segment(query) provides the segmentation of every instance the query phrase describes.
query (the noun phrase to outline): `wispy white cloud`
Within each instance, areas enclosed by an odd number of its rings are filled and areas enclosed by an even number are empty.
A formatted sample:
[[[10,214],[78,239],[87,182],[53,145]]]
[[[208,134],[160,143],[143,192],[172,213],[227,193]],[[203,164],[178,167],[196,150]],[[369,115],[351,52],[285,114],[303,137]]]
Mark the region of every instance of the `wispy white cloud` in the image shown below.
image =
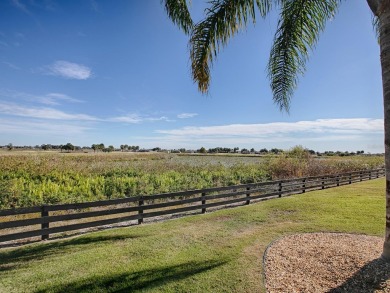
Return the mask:
[[[383,119],[356,118],[358,119],[320,119],[312,121],[285,122],[281,122],[258,124],[236,124],[215,126],[197,127],[185,127],[167,130],[155,130],[155,136],[145,137],[141,138],[153,145],[158,143],[163,147],[176,147],[197,148],[201,146],[210,147],[222,146],[231,147],[257,147],[255,146],[288,148],[293,146],[299,144],[318,150],[336,149],[335,148],[348,150],[363,149],[370,150],[369,144],[375,143],[379,145],[383,139]],[[370,149],[376,152],[381,152],[381,149]]]
[[[24,12],[28,14],[30,14],[32,13],[28,10],[26,5],[24,4],[19,0],[12,0],[11,2],[15,7]]]
[[[24,39],[25,39],[25,35],[23,33],[17,32],[14,34],[15,38]]]
[[[15,99],[23,100],[25,101],[39,103],[47,105],[60,105],[62,101],[63,102],[74,103],[81,103],[85,101],[83,101],[79,99],[74,98],[62,93],[46,93],[48,94],[39,95],[16,91],[10,90],[0,90],[0,97]]]
[[[60,120],[98,121],[99,119],[95,117],[89,115],[83,114],[70,114],[56,109],[45,107],[32,107],[20,106],[13,103],[8,103],[0,102],[0,113],[13,116],[18,116],[43,119]]]
[[[182,114],[178,114],[177,117],[177,118],[182,119],[192,118],[198,115],[197,113],[180,113]]]
[[[168,117],[164,116],[156,117],[144,116],[137,114],[130,114],[122,116],[116,117],[115,117],[108,119],[108,121],[115,122],[120,122],[134,124],[138,124],[144,122],[166,121],[171,121]]]
[[[91,0],[89,1],[91,9],[95,11],[96,12],[97,12],[99,11],[99,7],[97,2],[95,0]]]
[[[180,136],[261,136],[265,136],[296,133],[348,133],[375,132],[379,133],[383,132],[383,119],[355,118],[357,119],[320,119],[312,121],[286,122],[279,122],[259,124],[235,124],[218,126],[196,127],[186,127],[170,130],[156,130],[157,133]]]
[[[82,125],[78,125],[74,123],[64,123],[59,121],[52,123],[48,123],[44,120],[14,119],[6,119],[0,118],[0,134],[25,135],[36,135],[43,136],[47,135],[54,136],[58,136],[62,137],[82,134],[90,130],[92,128],[84,124]]]
[[[59,60],[50,65],[46,67],[44,71],[48,74],[58,76],[69,79],[85,80],[91,77],[92,75],[92,70],[88,67],[84,65],[61,60]]]
[[[61,101],[73,103],[80,103],[84,102],[84,101],[77,99],[71,97],[67,95],[59,93],[49,93],[42,96],[35,96],[33,97],[37,102],[48,105],[58,105],[61,103],[58,101]]]
[[[143,121],[141,117],[139,115],[135,114],[128,114],[130,115],[116,117],[109,119],[112,122],[120,122],[136,124],[141,122]]]
[[[3,61],[1,63],[7,66],[12,69],[16,70],[20,70],[21,69],[17,66],[9,62]]]

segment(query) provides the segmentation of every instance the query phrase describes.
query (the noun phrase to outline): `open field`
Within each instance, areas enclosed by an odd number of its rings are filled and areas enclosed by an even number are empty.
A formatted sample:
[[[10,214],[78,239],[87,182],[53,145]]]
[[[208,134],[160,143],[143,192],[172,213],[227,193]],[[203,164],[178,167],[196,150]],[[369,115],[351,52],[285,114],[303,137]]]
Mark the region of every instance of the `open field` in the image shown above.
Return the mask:
[[[162,193],[250,183],[282,178],[333,174],[380,167],[384,164],[383,157],[373,157],[359,156],[348,158],[336,158],[316,159],[309,156],[294,157],[287,154],[269,157],[237,156],[233,155],[225,156],[182,156],[173,154],[157,153],[77,153],[2,151],[0,155],[0,209],[16,207],[24,207],[45,204],[81,202]]]
[[[262,257],[267,245],[282,236],[295,233],[324,231],[358,233],[382,236],[384,229],[385,199],[384,195],[385,179],[371,181],[268,201],[246,206],[162,222],[133,227],[108,230],[89,234],[66,240],[50,241],[18,248],[9,248],[0,250],[0,292],[253,292],[264,292]]]

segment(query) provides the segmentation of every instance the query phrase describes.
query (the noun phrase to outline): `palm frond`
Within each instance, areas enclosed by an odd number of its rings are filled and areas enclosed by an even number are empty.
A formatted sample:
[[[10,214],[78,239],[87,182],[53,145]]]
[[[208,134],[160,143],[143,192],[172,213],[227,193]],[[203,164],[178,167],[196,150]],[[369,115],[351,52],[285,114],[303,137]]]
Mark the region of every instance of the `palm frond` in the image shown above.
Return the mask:
[[[274,102],[279,105],[280,110],[284,110],[289,111],[290,100],[298,81],[298,74],[302,75],[305,71],[305,65],[309,55],[309,51],[314,48],[318,40],[320,34],[323,30],[327,21],[333,18],[341,1],[342,0],[280,0],[281,8],[280,17],[272,48],[268,65],[268,75],[271,81],[271,86]]]
[[[207,93],[209,88],[210,80],[210,68],[221,47],[225,46],[230,38],[234,35],[241,29],[247,25],[249,18],[255,23],[256,5],[259,10],[261,15],[265,16],[271,8],[272,0],[213,0],[209,2],[211,6],[206,11],[206,16],[204,20],[195,25],[191,34],[189,45],[193,81],[198,84],[198,89],[203,93]]]
[[[169,17],[172,21],[172,22],[180,27],[186,34],[190,33],[193,26],[193,22],[188,8],[187,1],[188,0],[161,0],[161,2],[164,2],[165,9]]]

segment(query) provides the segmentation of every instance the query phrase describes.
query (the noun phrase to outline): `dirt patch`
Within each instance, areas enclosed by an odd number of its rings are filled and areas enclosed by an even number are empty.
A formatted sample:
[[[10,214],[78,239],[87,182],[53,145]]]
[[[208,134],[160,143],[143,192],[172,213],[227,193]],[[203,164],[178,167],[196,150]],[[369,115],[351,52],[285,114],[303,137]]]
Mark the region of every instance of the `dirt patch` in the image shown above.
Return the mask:
[[[265,252],[264,259],[265,278],[267,291],[271,293],[283,292],[390,292],[390,263],[380,259],[383,247],[383,238],[371,236],[336,233],[307,233],[287,236],[271,244]]]

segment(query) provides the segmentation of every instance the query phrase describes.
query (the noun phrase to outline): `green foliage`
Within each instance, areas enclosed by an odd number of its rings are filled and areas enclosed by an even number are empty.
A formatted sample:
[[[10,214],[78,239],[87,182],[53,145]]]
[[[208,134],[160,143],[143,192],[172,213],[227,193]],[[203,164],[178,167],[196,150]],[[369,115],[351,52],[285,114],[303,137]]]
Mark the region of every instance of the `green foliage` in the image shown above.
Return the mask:
[[[152,194],[229,185],[267,180],[268,176],[262,165],[238,164],[231,166],[220,164],[192,164],[188,161],[184,163],[174,161],[175,156],[164,154],[142,154],[122,153],[104,154],[100,153],[92,154],[36,154],[20,153],[18,154],[0,156],[0,164],[2,168],[0,172],[0,185],[2,189],[0,193],[0,208],[32,206],[42,204],[49,204],[79,202]]]
[[[213,61],[221,47],[226,45],[229,39],[237,33],[241,29],[247,25],[249,19],[255,22],[256,13],[255,9],[256,3],[262,16],[264,16],[269,10],[271,1],[267,0],[253,2],[255,1],[223,1],[213,0],[209,2],[210,6],[206,11],[205,19],[197,23],[192,30],[189,43],[192,74],[194,81],[198,83],[198,88],[202,93],[207,93],[210,82],[210,68],[213,63]],[[170,18],[175,22],[174,18]]]
[[[340,0],[315,1],[297,0],[291,0],[287,1],[281,1],[281,6],[280,17],[275,35],[273,46],[271,50],[268,66],[268,72],[271,82],[271,88],[273,92],[273,99],[279,106],[281,110],[289,110],[290,99],[297,84],[298,75],[305,73],[305,64],[308,58],[310,51],[316,44],[320,34],[323,30],[327,21],[333,18],[337,10]]]
[[[383,165],[383,157],[350,157],[343,159],[336,157],[329,159],[314,159],[303,147],[296,147],[278,156],[269,158],[225,156],[188,156],[170,155],[162,153],[92,153],[88,154],[64,153],[27,153],[5,152],[0,155],[0,208],[21,207],[43,204],[67,203],[146,195],[212,187],[251,183],[274,179],[334,173],[373,168]]]
[[[165,9],[168,15],[174,23],[178,25],[186,34],[189,34],[193,26],[193,22],[190,15],[187,5],[187,1],[185,0],[163,0],[165,5]]]
[[[202,147],[197,151],[200,153],[206,153],[207,152],[205,148],[203,147]]]
[[[10,143],[7,145],[7,149],[10,151],[14,148],[12,143]]]
[[[308,161],[310,157],[310,155],[309,151],[300,145],[292,148],[286,152],[285,151],[285,156],[289,158],[293,158],[301,160]]]

